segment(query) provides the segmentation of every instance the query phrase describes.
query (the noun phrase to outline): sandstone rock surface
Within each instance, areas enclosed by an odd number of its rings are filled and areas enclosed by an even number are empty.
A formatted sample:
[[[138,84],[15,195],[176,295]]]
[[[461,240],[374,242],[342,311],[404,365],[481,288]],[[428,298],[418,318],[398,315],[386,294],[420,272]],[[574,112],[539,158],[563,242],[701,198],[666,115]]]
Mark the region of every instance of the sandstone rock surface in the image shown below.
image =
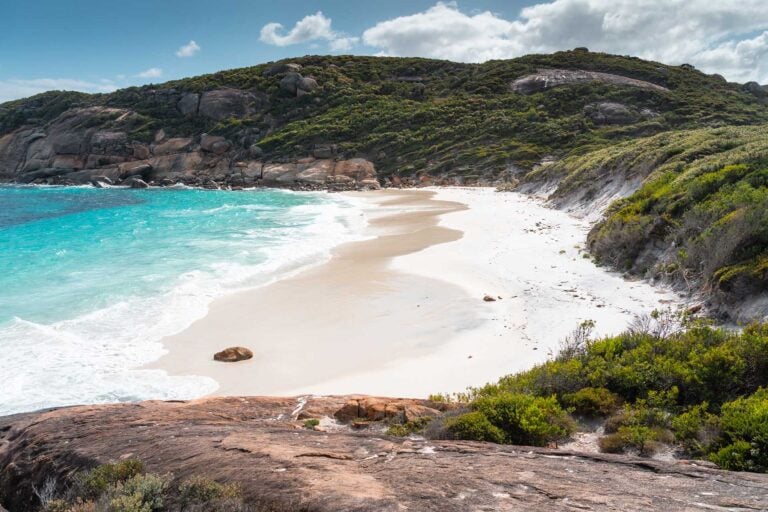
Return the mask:
[[[0,418],[0,504],[13,511],[35,511],[34,487],[40,488],[48,477],[63,482],[75,471],[127,457],[141,458],[150,472],[171,473],[177,480],[201,475],[223,482],[240,482],[245,498],[272,507],[265,510],[356,511],[573,511],[625,511],[768,510],[768,475],[727,472],[684,461],[666,462],[623,456],[457,441],[434,441],[390,437],[372,427],[355,433],[341,425],[323,432],[301,428],[300,417],[315,418],[331,417],[354,401],[392,410],[416,404],[431,409],[435,405],[427,401],[345,396],[288,398],[244,397],[213,398],[187,402],[159,402],[75,407]]]

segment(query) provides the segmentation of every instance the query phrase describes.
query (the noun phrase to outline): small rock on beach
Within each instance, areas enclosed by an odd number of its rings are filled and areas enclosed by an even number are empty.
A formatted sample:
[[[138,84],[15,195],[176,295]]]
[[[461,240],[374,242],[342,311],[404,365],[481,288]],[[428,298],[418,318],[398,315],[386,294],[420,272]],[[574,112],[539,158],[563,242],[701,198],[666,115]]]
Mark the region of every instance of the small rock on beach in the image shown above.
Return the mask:
[[[224,362],[234,362],[251,359],[253,357],[253,353],[250,349],[243,347],[230,347],[214,354],[214,360]]]

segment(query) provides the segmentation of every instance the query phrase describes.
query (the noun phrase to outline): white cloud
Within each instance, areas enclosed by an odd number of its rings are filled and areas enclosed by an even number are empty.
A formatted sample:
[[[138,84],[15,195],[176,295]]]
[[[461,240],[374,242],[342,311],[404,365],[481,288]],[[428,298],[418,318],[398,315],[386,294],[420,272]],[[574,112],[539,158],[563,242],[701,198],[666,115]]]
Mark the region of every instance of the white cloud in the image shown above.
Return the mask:
[[[502,58],[525,53],[522,44],[511,37],[515,23],[500,18],[490,12],[468,15],[462,13],[454,3],[438,3],[424,12],[381,22],[363,32],[363,43],[382,49],[384,54],[396,56],[420,56],[462,61],[480,62],[495,58]]]
[[[360,40],[356,37],[340,37],[333,40],[329,43],[329,49],[332,51],[347,51],[353,48],[355,44]]]
[[[332,20],[324,15],[320,10],[314,14],[306,16],[297,22],[291,30],[286,33],[282,24],[274,22],[264,25],[260,32],[260,40],[265,43],[277,46],[285,46],[304,43],[311,43],[317,41],[328,41],[330,51],[345,51],[351,49],[360,39],[356,37],[348,37],[332,29]]]
[[[143,78],[158,78],[162,76],[162,68],[153,67],[148,69],[137,74],[136,77]]]
[[[754,80],[764,83],[768,82],[768,30],[753,38],[739,41],[728,41],[700,53],[697,59],[698,64],[704,68],[713,70],[733,80],[744,82]]]
[[[0,80],[0,103],[16,99],[30,96],[52,90],[71,90],[90,93],[102,93],[111,92],[117,89],[114,83],[108,80],[102,80],[99,82],[92,82],[74,79],[64,79],[43,78],[26,80],[18,79],[14,79]]]
[[[202,49],[194,40],[190,40],[187,44],[181,46],[176,52],[176,56],[182,58],[192,57],[198,53]]]
[[[496,58],[508,58],[530,53],[556,51],[585,45],[592,50],[634,55],[673,64],[688,62],[708,72],[718,72],[733,80],[747,80],[768,81],[768,38],[764,31],[768,30],[768,2],[761,0],[742,0],[738,2],[702,0],[555,0],[524,8],[517,19],[505,19],[489,11],[471,14],[464,13],[456,3],[439,2],[425,11],[380,22],[363,32],[363,43],[378,49],[381,54],[440,58],[468,62],[479,62]],[[745,39],[745,35],[758,32],[757,36]]]

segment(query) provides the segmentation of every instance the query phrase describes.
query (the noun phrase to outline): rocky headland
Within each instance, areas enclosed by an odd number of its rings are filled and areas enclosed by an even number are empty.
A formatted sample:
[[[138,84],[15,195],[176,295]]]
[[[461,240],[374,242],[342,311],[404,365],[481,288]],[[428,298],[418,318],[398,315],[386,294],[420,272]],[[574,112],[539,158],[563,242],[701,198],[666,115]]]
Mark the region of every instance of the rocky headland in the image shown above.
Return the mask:
[[[205,399],[188,402],[163,402],[75,407],[0,418],[0,503],[12,511],[35,510],[38,504],[35,494],[49,480],[62,492],[73,473],[105,463],[134,458],[143,461],[148,472],[172,475],[175,482],[196,475],[241,485],[245,503],[259,504],[256,510],[359,511],[419,510],[450,511],[481,510],[620,510],[624,511],[761,510],[768,508],[768,476],[720,471],[703,462],[679,461],[667,462],[623,456],[576,452],[554,448],[537,448],[386,435],[387,425],[420,418],[451,414],[449,406],[431,401],[350,396],[281,398],[241,397]]]
[[[131,140],[123,125],[130,123],[137,114],[129,110],[104,107],[72,108],[43,128],[33,128],[17,130],[0,138],[0,177],[21,183],[48,184],[63,184],[104,186],[113,184],[141,188],[151,185],[164,186],[179,184],[209,188],[269,186],[302,189],[324,189],[339,190],[380,188],[373,163],[363,158],[338,159],[334,145],[317,145],[305,157],[277,162],[263,162],[260,147],[238,148],[224,137],[204,133],[193,137],[168,137],[163,129],[157,131],[152,142],[147,143]],[[220,89],[203,94],[193,114],[216,119],[246,114],[253,96],[236,89]],[[185,106],[187,95],[178,100],[181,111],[188,112]],[[111,119],[107,127],[100,126],[106,119]]]

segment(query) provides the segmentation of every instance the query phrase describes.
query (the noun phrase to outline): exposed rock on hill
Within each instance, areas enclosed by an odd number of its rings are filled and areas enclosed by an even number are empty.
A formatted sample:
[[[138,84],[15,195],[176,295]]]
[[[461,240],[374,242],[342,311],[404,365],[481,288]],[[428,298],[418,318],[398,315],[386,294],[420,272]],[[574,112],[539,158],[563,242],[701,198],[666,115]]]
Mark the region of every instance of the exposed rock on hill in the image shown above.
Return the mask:
[[[622,104],[613,102],[600,102],[587,105],[584,110],[586,115],[598,124],[630,124],[636,121],[638,116],[631,111],[628,107]]]
[[[231,118],[242,118],[256,111],[257,108],[261,106],[258,99],[254,94],[234,88],[224,88],[205,92],[201,96],[198,109],[199,114],[219,121]]]
[[[599,82],[613,85],[633,87],[654,90],[662,92],[669,91],[668,88],[649,82],[609,73],[580,70],[550,69],[543,69],[536,73],[519,78],[512,82],[511,86],[514,91],[524,94],[530,94],[565,85],[580,83]]]
[[[415,400],[377,399],[362,397],[288,398],[207,398],[191,402],[163,402],[79,407],[0,418],[0,503],[11,510],[36,510],[33,486],[39,488],[47,478],[55,478],[61,487],[73,471],[128,457],[141,458],[149,472],[172,473],[177,480],[199,475],[223,482],[240,482],[246,498],[282,510],[340,511],[372,511],[561,510],[627,511],[760,510],[768,509],[768,475],[731,473],[685,462],[662,462],[618,456],[574,453],[568,451],[466,442],[397,438],[383,435],[375,423],[355,433],[346,426],[323,420],[317,432],[300,427],[302,418],[351,418],[362,401],[366,404],[364,414],[378,420],[416,408],[436,414],[439,404]]]

